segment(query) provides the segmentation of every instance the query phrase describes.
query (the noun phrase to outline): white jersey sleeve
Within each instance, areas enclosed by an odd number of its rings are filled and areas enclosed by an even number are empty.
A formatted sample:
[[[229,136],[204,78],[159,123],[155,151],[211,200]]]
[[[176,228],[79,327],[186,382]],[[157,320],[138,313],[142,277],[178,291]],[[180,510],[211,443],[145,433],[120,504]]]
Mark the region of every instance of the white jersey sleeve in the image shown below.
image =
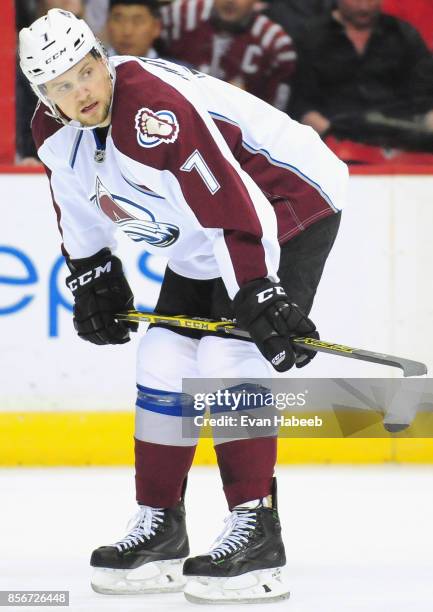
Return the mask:
[[[84,258],[94,254],[104,247],[115,248],[117,244],[115,237],[116,226],[95,208],[89,205],[89,200],[73,169],[74,161],[74,155],[83,133],[71,127],[66,127],[59,124],[45,114],[46,108],[41,104],[35,114],[32,124],[33,135],[38,149],[38,154],[45,167],[49,179],[52,198],[57,218],[58,227],[62,237],[62,253],[72,259]],[[64,156],[60,157],[54,153],[53,149],[60,149],[64,150]],[[60,139],[56,148],[56,139]]]

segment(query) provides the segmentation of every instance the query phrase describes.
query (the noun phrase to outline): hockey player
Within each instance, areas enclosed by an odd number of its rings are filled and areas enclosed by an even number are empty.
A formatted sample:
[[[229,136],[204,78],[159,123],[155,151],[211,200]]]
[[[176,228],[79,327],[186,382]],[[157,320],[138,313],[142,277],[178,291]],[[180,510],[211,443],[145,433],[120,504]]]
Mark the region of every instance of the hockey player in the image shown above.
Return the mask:
[[[231,516],[225,530],[208,554],[190,558],[183,497],[197,441],[182,437],[182,420],[190,418],[192,397],[182,392],[183,377],[269,377],[272,367],[279,372],[306,365],[315,353],[294,350],[288,336],[295,334],[318,336],[314,324],[307,316],[339,223],[347,179],[347,168],[326,147],[314,131],[236,87],[169,62],[125,56],[108,59],[85,22],[55,8],[20,33],[20,65],[40,99],[32,125],[39,156],[46,167],[63,242],[62,248],[70,274],[66,281],[74,296],[73,322],[80,338],[99,345],[126,343],[135,324],[118,321],[114,313],[133,307],[133,296],[119,260],[114,254],[116,228],[152,253],[163,253],[169,260],[156,309],[157,313],[234,318],[249,332],[255,342],[154,326],[142,337],[138,351],[135,447],[137,514],[126,536],[114,544],[96,549],[91,556],[93,589],[103,593],[167,592],[184,589],[188,599],[201,602],[272,601],[288,596],[288,589],[279,572],[286,560],[277,509],[275,476],[276,438],[272,436],[215,441],[215,451]]]

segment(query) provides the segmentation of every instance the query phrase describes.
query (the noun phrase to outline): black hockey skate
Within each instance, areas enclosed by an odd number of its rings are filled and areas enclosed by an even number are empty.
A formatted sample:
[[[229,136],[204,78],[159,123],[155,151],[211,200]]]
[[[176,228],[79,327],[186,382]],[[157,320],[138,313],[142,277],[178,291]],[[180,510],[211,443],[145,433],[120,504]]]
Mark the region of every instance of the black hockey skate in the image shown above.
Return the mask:
[[[101,547],[93,551],[90,563],[95,569],[90,584],[95,592],[106,594],[127,594],[172,592],[181,591],[186,581],[182,574],[182,565],[189,552],[189,546],[185,520],[184,496],[186,481],[185,482],[181,498],[175,507],[166,509],[140,505],[137,513],[130,522],[131,529],[123,539],[113,545]]]
[[[183,572],[189,579],[184,591],[187,600],[196,603],[243,603],[276,601],[288,598],[290,594],[282,579],[281,568],[286,562],[284,546],[281,536],[281,528],[277,512],[276,481],[274,477],[271,497],[251,501],[235,507],[227,520],[226,528],[214,544],[210,552],[204,555],[190,558],[184,563]]]

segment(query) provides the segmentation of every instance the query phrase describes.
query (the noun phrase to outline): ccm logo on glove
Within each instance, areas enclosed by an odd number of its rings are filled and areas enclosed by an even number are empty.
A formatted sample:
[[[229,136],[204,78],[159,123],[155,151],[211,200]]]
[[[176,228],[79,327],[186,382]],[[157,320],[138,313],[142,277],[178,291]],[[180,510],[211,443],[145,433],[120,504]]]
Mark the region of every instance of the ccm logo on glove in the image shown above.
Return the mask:
[[[288,371],[295,363],[297,367],[304,367],[314,356],[316,352],[294,347],[291,342],[291,338],[297,335],[315,338],[319,337],[314,324],[296,304],[290,301],[283,287],[266,279],[257,279],[241,287],[233,301],[233,308],[237,321],[241,328],[248,330],[253,340],[262,354],[278,372]]]
[[[111,261],[109,261],[103,266],[97,266],[94,270],[89,270],[83,274],[75,278],[68,283],[68,287],[73,294],[77,290],[79,286],[83,286],[99,278],[102,274],[111,272]]]
[[[270,299],[275,295],[278,295],[287,297],[284,289],[280,286],[273,286],[271,287],[256,294],[256,295],[258,299],[258,303],[262,303]]]
[[[116,313],[134,308],[134,297],[124,274],[121,260],[113,255],[109,248],[104,248],[94,255],[88,258],[72,260],[67,257],[66,262],[72,274],[66,280],[67,285],[74,295],[73,324],[80,338],[98,345],[111,344],[122,344],[130,341],[130,331],[137,331],[138,323],[120,321],[115,317]]]
[[[286,356],[286,351],[279,352],[276,356],[271,359],[271,362],[273,366],[277,366],[285,360]]]

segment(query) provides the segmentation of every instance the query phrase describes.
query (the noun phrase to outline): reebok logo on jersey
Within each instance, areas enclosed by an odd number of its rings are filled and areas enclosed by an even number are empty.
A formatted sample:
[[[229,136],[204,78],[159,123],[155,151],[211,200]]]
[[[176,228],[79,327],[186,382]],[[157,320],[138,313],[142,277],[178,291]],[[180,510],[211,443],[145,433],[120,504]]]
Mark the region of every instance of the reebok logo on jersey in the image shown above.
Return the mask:
[[[179,131],[179,124],[175,115],[173,112],[166,110],[157,111],[155,112],[147,108],[141,108],[137,113],[135,119],[135,127],[137,131],[137,140],[139,145],[143,147],[149,148],[157,146],[163,143],[172,143],[177,139]]]

